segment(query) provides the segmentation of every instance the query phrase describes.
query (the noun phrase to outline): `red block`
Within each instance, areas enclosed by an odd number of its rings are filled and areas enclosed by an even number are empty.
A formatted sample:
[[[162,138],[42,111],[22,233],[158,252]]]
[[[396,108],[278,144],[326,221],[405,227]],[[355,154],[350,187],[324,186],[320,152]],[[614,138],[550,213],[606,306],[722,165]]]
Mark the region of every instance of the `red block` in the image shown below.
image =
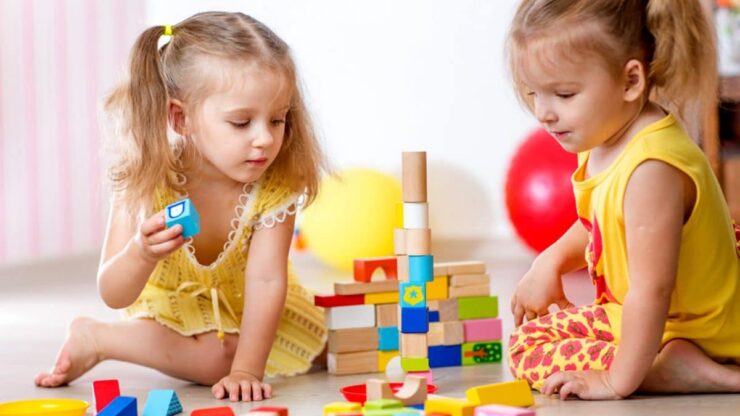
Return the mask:
[[[397,261],[396,257],[391,256],[389,257],[383,257],[359,259],[354,260],[354,280],[357,282],[370,282],[374,271],[378,268],[382,268],[388,280],[397,280]]]
[[[96,413],[99,412],[117,397],[120,396],[120,389],[118,380],[114,379],[109,380],[97,380],[93,382],[93,391]]]
[[[235,416],[234,410],[227,406],[222,407],[216,407],[212,408],[196,409],[191,412],[191,416]]]
[[[328,308],[332,307],[343,306],[360,305],[364,304],[364,294],[359,294],[357,295],[315,295],[314,300],[314,304],[317,306]]]
[[[255,413],[256,412],[260,412],[271,413],[276,416],[288,416],[288,410],[287,408],[277,407],[259,407],[261,408],[251,409],[249,414]]]

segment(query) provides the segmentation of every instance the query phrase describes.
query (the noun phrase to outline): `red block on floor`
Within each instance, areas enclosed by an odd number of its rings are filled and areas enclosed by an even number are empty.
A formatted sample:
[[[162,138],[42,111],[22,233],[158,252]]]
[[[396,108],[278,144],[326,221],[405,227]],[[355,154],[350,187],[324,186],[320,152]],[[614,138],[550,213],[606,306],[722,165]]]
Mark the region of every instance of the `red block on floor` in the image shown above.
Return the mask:
[[[120,389],[118,380],[114,379],[109,380],[97,380],[93,382],[93,391],[96,413],[99,412],[117,397],[120,396]]]
[[[288,409],[280,407],[262,407],[253,409],[247,414],[249,415],[256,414],[254,415],[275,416],[288,416]]]
[[[227,406],[219,407],[199,409],[194,410],[191,412],[191,416],[235,416],[234,410]]]

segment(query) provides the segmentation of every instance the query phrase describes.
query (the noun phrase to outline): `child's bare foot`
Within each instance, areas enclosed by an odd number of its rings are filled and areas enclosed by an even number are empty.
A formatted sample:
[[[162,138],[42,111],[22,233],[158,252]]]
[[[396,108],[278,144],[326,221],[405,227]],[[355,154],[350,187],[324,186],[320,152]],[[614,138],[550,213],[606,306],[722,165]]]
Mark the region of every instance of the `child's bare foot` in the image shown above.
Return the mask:
[[[708,357],[701,349],[691,342],[680,339],[675,339],[666,344],[656,358],[651,369],[639,389],[644,392],[675,393],[740,392],[740,366],[733,364],[721,364]]]
[[[68,383],[79,377],[89,370],[102,360],[98,350],[93,333],[93,326],[99,323],[93,319],[84,317],[78,317],[70,324],[67,337],[59,352],[54,366],[50,373],[39,373],[35,379],[35,385],[43,387],[57,387]]]

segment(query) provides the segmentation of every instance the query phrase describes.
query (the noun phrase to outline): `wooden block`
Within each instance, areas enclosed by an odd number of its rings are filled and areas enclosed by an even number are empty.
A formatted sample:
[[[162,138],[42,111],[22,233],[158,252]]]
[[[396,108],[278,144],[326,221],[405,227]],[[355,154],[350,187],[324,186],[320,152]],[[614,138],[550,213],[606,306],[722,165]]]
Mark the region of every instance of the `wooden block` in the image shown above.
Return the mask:
[[[458,345],[464,343],[464,334],[463,323],[460,321],[451,321],[449,322],[435,322],[429,324],[429,330],[427,334],[427,341],[429,346],[448,345]]]
[[[425,229],[429,228],[429,224],[428,203],[424,202],[404,202],[404,212],[403,219],[404,229]]]
[[[361,409],[362,407],[360,403],[350,402],[336,402],[327,404],[323,408],[323,416],[328,416],[339,413],[349,413],[354,412],[361,413]]]
[[[440,316],[440,321],[443,322],[456,321],[460,320],[459,315],[459,300],[455,298],[450,299],[442,300],[438,300],[438,308]]]
[[[426,289],[427,303],[429,304],[430,301],[435,300],[447,299],[449,294],[448,289],[448,276],[436,276],[432,281],[426,283]]]
[[[401,357],[428,357],[427,334],[420,333],[402,334],[401,335]]]
[[[369,400],[365,402],[363,412],[364,415],[375,416],[379,416],[382,414],[383,416],[390,415],[396,415],[395,411],[403,408],[403,404],[397,399],[393,398],[394,399],[389,399]],[[393,410],[393,413],[389,413],[390,410]]]
[[[136,397],[124,396],[119,396],[114,399],[97,414],[99,416],[137,416],[137,401]],[[27,414],[33,414],[32,412]]]
[[[196,409],[191,411],[190,415],[193,416],[235,416],[235,414],[231,407],[225,406],[220,407],[206,408]]]
[[[405,229],[406,241],[406,255],[413,256],[431,255],[431,248],[432,240],[431,229],[427,228],[423,229]]]
[[[354,328],[375,327],[375,305],[354,305],[352,306],[346,306],[330,308],[325,309],[325,322],[328,329],[343,329]]]
[[[454,366],[462,366],[462,361],[461,344],[456,345],[445,345],[429,346],[429,363],[431,368],[447,367]]]
[[[471,402],[477,403],[481,405],[492,404],[511,406],[524,407],[532,406],[535,402],[529,384],[524,380],[517,380],[515,381],[498,383],[478,386],[470,388],[466,392],[466,398]]]
[[[534,409],[527,409],[516,407],[497,405],[484,405],[476,408],[474,416],[536,416],[536,413]]]
[[[366,401],[372,401],[384,399],[394,399],[395,396],[391,389],[390,385],[387,381],[378,379],[368,379],[366,383]]]
[[[96,411],[96,413],[101,411],[106,406],[117,397],[120,396],[120,390],[119,381],[116,379],[111,379],[107,380],[95,380],[93,383],[93,392],[94,404]]]
[[[373,273],[378,269],[382,269],[384,271],[386,280],[397,280],[397,270],[396,259],[393,255],[386,257],[379,257],[355,259],[353,263],[353,273],[355,282],[362,282],[366,283],[371,281]]]
[[[183,408],[175,391],[171,389],[155,389],[149,391],[143,412],[143,416],[168,415],[174,415],[182,412]]]
[[[398,256],[399,255],[406,255],[406,236],[404,228],[394,228],[394,254]]]
[[[486,273],[486,266],[484,262],[480,261],[459,261],[457,262],[448,262],[447,265],[448,275],[470,274],[482,274]]]
[[[429,255],[412,255],[408,257],[409,261],[409,281],[416,282],[432,282],[434,277],[433,270],[433,256]]]
[[[258,407],[260,408],[251,409],[248,415],[258,416],[256,415],[265,416],[288,416],[288,409],[281,407]]]
[[[484,284],[482,285],[469,286],[455,287],[449,287],[449,297],[452,298],[477,297],[482,296],[486,296],[490,295],[490,284]]]
[[[392,304],[380,304],[375,307],[376,315],[376,327],[398,327],[398,305]]]
[[[462,365],[464,366],[495,363],[500,363],[502,360],[502,345],[500,341],[492,341],[488,342],[484,342],[462,343]]]
[[[427,308],[431,311],[439,311],[439,300],[432,300],[428,298],[427,301]],[[427,294],[429,297],[429,287],[430,283],[427,283]]]
[[[369,293],[364,295],[365,299],[365,304],[371,304],[375,305],[382,304],[399,304],[399,294],[398,290],[393,292],[373,293]]]
[[[400,304],[401,308],[426,308],[426,284],[423,282],[415,282],[400,282],[399,288],[400,298]]]
[[[428,310],[425,308],[401,308],[401,333],[426,333],[428,330]]]
[[[428,415],[435,412],[448,415],[449,416],[474,416],[476,404],[466,400],[447,398],[435,398],[426,400],[424,409],[426,414]]]
[[[395,398],[401,401],[404,406],[423,404],[427,397],[427,379],[423,377],[411,375],[407,375],[402,386],[395,394]]]
[[[397,272],[399,281],[409,281],[409,261],[408,256],[404,255],[402,256],[397,256]]]
[[[502,340],[502,321],[498,318],[488,318],[486,319],[478,319],[462,321],[464,334],[464,338],[465,342],[473,342],[495,340]]]
[[[370,373],[377,371],[378,365],[378,350],[370,351],[344,353],[328,353],[327,357],[328,367],[329,374],[340,375]]]
[[[480,297],[465,297],[457,299],[458,305],[458,314],[459,320],[490,318],[498,317],[498,296],[482,296]],[[444,321],[441,313],[440,319]]]
[[[400,341],[399,340],[399,332],[398,327],[391,326],[389,327],[379,327],[375,328],[379,339],[379,343],[377,349],[381,351],[395,351],[399,350]]]
[[[376,327],[369,327],[365,328],[358,328],[334,330],[329,330],[328,341],[328,352],[338,353],[377,350],[379,345],[379,339],[378,332]]]
[[[426,380],[427,384],[433,384],[434,380],[433,375],[433,373],[431,369],[430,370],[418,372],[411,372],[407,373],[407,375],[412,376],[416,376],[424,378]],[[430,365],[431,367],[431,362]]]
[[[377,371],[383,373],[385,372],[388,364],[394,357],[398,357],[400,354],[398,350],[393,351],[378,351],[378,366]]]
[[[409,372],[418,372],[430,370],[428,358],[424,357],[407,357],[401,356],[401,366],[404,371]]]
[[[398,280],[385,280],[383,281],[374,281],[366,283],[334,283],[334,289],[335,293],[341,295],[351,295],[397,291],[398,289]]]
[[[327,308],[341,306],[360,305],[365,303],[364,295],[349,295],[345,296],[341,295],[318,295],[318,294],[314,296],[314,305]]]
[[[446,262],[439,262],[433,264],[433,272],[434,276],[447,276],[449,275],[448,268],[448,263]]]
[[[427,185],[426,152],[403,152],[402,157],[403,196],[403,202],[427,202]]]
[[[449,279],[450,286],[456,287],[473,286],[487,284],[485,285],[490,285],[490,278],[488,274],[464,274],[462,275],[451,275]]]

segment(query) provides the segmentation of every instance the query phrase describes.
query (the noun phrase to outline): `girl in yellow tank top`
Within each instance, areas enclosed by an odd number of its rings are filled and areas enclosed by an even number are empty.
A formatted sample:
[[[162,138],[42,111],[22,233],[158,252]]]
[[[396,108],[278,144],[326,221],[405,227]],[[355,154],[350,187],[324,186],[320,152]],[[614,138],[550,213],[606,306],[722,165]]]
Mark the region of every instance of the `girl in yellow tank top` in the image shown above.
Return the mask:
[[[263,23],[241,13],[209,12],[195,15],[174,26],[153,26],[139,35],[132,53],[130,78],[109,97],[106,108],[118,152],[110,170],[114,195],[98,276],[99,293],[108,306],[122,310],[128,321],[107,324],[86,318],[76,318],[51,372],[37,375],[36,385],[52,388],[72,381],[104,359],[115,359],[147,366],[176,377],[212,386],[214,397],[248,401],[269,398],[273,388],[262,381],[265,375],[290,375],[305,372],[323,348],[327,335],[321,311],[314,306],[308,292],[299,285],[287,261],[297,208],[314,198],[323,161],[297,83],[296,69],[287,45]],[[165,227],[163,211],[167,205],[188,196],[201,216],[201,232],[192,239],[184,239],[181,226]],[[169,41],[158,49],[158,42],[164,34]]]
[[[665,108],[690,120],[689,110],[715,104],[716,66],[711,36],[698,0],[655,0],[628,2],[620,0],[578,0],[557,3],[545,0],[524,0],[516,13],[509,36],[509,58],[514,82],[521,99],[566,150],[578,153],[580,163],[572,178],[579,220],[553,245],[540,254],[519,284],[510,303],[517,327],[509,342],[509,363],[513,373],[544,393],[592,399],[619,399],[638,391],[669,393],[700,392],[740,392],[740,260],[737,237],[720,187],[701,150]],[[560,276],[586,266],[597,291],[594,304],[576,307],[565,298]],[[561,310],[549,314],[548,308],[555,303]]]

